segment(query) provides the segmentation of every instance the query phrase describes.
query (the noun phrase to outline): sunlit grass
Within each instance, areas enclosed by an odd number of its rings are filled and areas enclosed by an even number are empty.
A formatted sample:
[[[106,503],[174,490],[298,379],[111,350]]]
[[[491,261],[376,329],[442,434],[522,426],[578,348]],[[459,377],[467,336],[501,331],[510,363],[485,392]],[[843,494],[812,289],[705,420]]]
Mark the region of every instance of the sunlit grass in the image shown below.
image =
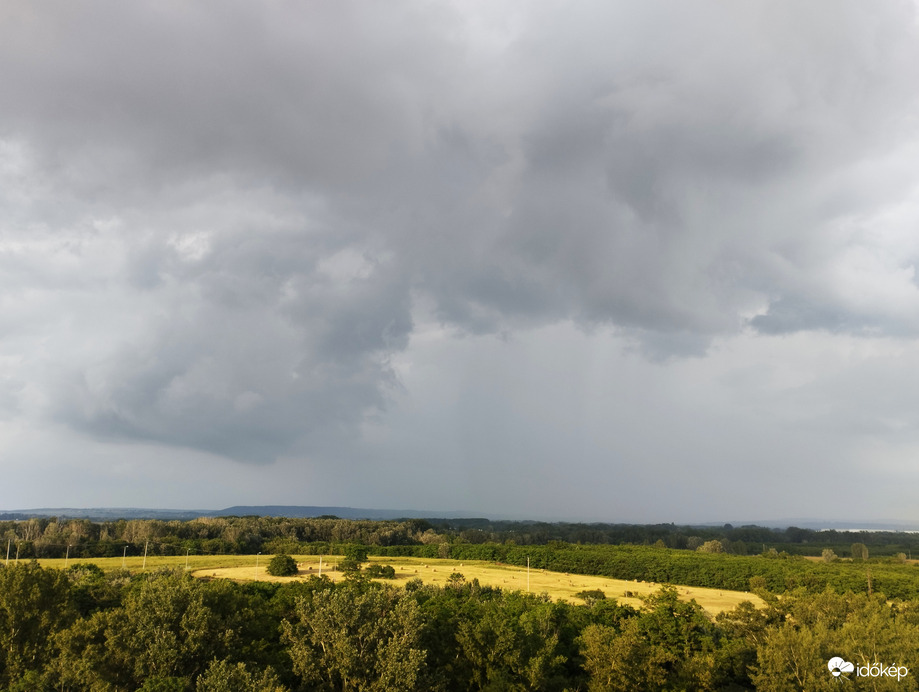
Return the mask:
[[[147,556],[146,561],[142,555],[136,556],[101,558],[39,559],[38,563],[45,567],[63,568],[67,565],[72,565],[80,563],[92,563],[105,570],[111,570],[124,568],[133,572],[157,570],[166,568],[171,569],[179,568],[183,569],[187,566],[189,570],[197,570],[210,567],[225,568],[241,567],[250,564],[254,565],[256,561],[256,556],[246,555],[205,555],[157,556]],[[265,563],[273,556],[261,556],[260,562]]]
[[[476,579],[484,586],[548,595],[554,599],[564,599],[577,603],[583,602],[575,594],[582,591],[599,589],[609,598],[637,607],[641,605],[640,597],[655,593],[661,587],[660,583],[621,580],[604,577],[561,573],[535,569],[529,570],[529,582],[526,568],[483,561],[372,556],[368,562],[393,566],[396,571],[395,580],[379,580],[396,585],[403,585],[410,579],[419,578],[423,583],[444,586],[452,573],[459,572],[468,582]],[[145,564],[142,556],[81,559],[44,559],[37,561],[44,567],[64,568],[65,564],[92,563],[106,570],[125,568],[133,572],[154,571],[161,569],[188,569],[195,577],[232,579],[238,581],[256,580],[286,582],[300,580],[319,573],[320,557],[312,555],[294,556],[300,568],[299,575],[292,577],[273,577],[265,571],[272,555],[190,555],[186,556],[148,556]],[[687,586],[676,586],[681,599],[695,601],[711,615],[731,609],[743,601],[750,601],[757,605],[764,605],[760,598],[751,593]],[[345,576],[335,568],[342,556],[322,556],[322,574],[336,582]]]

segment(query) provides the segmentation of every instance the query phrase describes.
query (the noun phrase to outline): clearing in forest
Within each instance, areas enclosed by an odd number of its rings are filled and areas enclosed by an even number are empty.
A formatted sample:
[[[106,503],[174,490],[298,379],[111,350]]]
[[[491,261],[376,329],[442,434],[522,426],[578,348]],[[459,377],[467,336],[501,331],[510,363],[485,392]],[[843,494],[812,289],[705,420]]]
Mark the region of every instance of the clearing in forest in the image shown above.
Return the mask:
[[[368,564],[393,565],[397,578],[377,581],[401,586],[411,579],[417,578],[426,584],[445,586],[452,573],[459,572],[468,583],[477,578],[482,586],[495,586],[507,590],[528,591],[527,567],[482,561],[371,556]],[[529,573],[529,592],[536,594],[545,593],[555,599],[565,599],[577,603],[583,602],[576,595],[580,591],[602,590],[606,597],[639,608],[642,603],[639,596],[646,596],[659,590],[662,584],[651,582],[619,580],[606,577],[562,573],[530,568]],[[255,567],[255,558],[248,556],[249,563],[244,566],[211,567],[194,570],[193,575],[198,577],[227,578],[239,581],[257,580],[286,582],[300,580],[319,574],[319,556],[293,556],[299,565],[299,574],[291,577],[275,577],[268,575],[265,569],[271,556],[263,556],[257,571]],[[759,607],[765,603],[753,593],[697,587],[674,585],[683,600],[694,600],[711,615],[732,609],[743,601],[749,601]],[[343,579],[345,574],[337,570],[337,564],[343,556],[322,556],[322,575],[336,581]]]

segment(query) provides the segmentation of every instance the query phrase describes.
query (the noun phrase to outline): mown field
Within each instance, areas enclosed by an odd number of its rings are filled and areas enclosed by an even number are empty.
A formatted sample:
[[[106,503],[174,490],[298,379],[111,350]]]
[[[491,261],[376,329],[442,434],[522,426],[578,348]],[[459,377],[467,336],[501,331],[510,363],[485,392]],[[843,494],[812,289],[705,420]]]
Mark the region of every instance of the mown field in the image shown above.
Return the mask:
[[[255,566],[257,556],[249,555],[193,555],[187,556],[148,556],[145,561],[143,556],[78,558],[62,559],[38,559],[37,562],[44,567],[62,568],[69,564],[86,563],[92,563],[105,570],[109,570],[125,568],[133,572],[166,568],[187,568],[193,571],[211,567],[218,568],[240,567],[248,565]],[[265,565],[272,555],[258,557],[260,564]],[[264,573],[263,569],[259,570]]]
[[[576,603],[583,602],[575,595],[582,591],[602,590],[606,597],[637,607],[641,605],[641,597],[656,592],[662,585],[654,582],[620,580],[606,577],[559,573],[531,568],[528,583],[527,569],[516,566],[477,561],[399,557],[370,557],[369,564],[392,565],[396,571],[396,579],[379,581],[401,586],[411,579],[419,579],[426,584],[444,586],[452,573],[458,572],[468,581],[476,579],[484,586],[499,587],[506,590],[548,594],[552,599],[564,599]],[[168,568],[188,568],[196,578],[225,578],[237,581],[266,581],[289,582],[319,574],[320,557],[311,555],[294,556],[300,568],[299,575],[292,577],[273,577],[265,571],[271,556],[229,555],[225,556],[188,556],[164,557],[148,557],[144,566],[143,558],[96,558],[79,561],[93,563],[106,570],[124,568],[134,571]],[[762,600],[752,593],[687,586],[677,586],[680,597],[685,600],[694,600],[712,616],[733,608],[744,600],[762,606]],[[322,558],[322,574],[335,581],[343,580],[344,574],[335,568],[342,556],[329,555]],[[45,567],[64,567],[65,559],[48,559],[38,561]]]

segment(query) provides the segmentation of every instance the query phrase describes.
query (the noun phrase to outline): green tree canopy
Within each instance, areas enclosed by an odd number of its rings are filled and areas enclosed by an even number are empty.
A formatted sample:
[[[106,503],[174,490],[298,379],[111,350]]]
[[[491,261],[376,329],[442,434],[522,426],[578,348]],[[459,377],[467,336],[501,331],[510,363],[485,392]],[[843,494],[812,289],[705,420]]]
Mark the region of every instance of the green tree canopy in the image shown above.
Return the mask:
[[[425,655],[419,644],[422,617],[417,603],[407,592],[389,587],[378,588],[364,584],[349,584],[306,594],[297,600],[293,619],[282,622],[282,639],[288,646],[294,670],[308,690],[394,692],[422,689],[420,679]]]
[[[290,555],[276,555],[270,561],[267,567],[267,574],[274,576],[292,576],[298,574],[298,569],[296,561]]]

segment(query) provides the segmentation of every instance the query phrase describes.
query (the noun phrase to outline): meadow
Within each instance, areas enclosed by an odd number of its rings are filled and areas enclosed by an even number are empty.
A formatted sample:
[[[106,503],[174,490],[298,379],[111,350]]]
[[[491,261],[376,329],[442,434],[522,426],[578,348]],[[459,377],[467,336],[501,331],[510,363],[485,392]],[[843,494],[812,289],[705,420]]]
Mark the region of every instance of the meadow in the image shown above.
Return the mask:
[[[496,587],[506,590],[545,594],[555,600],[563,599],[575,603],[585,602],[575,594],[584,591],[601,590],[605,596],[637,608],[642,605],[642,598],[658,591],[662,584],[648,581],[615,579],[607,577],[563,573],[531,568],[528,576],[526,567],[480,561],[427,558],[370,556],[368,564],[392,565],[396,572],[396,578],[375,580],[401,587],[411,579],[418,579],[427,585],[446,586],[452,573],[459,572],[468,583],[477,580],[481,585]],[[292,582],[320,575],[320,557],[313,555],[294,555],[299,567],[299,574],[291,577],[276,577],[268,574],[266,568],[271,555],[190,556],[148,556],[145,565],[142,557],[114,558],[70,559],[69,564],[90,562],[105,570],[125,568],[132,572],[153,571],[164,569],[187,569],[197,578],[222,578],[240,582],[256,581],[279,582]],[[763,601],[753,593],[710,588],[676,585],[680,598],[686,601],[694,600],[711,616],[732,609],[745,600],[762,607]],[[322,557],[322,575],[334,581],[341,581],[345,574],[335,568],[343,556],[329,555]],[[38,562],[45,567],[64,568],[64,559],[43,559]]]

